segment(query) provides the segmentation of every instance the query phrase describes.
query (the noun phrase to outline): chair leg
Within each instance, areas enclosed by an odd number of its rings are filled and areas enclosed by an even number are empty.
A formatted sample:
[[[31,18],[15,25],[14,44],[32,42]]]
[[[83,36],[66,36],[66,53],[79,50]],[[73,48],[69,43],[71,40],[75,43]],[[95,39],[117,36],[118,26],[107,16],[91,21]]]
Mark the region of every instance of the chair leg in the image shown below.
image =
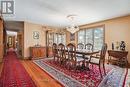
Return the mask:
[[[54,62],[55,60],[55,55],[54,57]]]
[[[99,70],[101,78],[102,78],[101,68],[99,64]]]
[[[93,63],[92,65],[92,71],[93,69]]]
[[[104,63],[103,66],[104,74],[106,75],[105,67]]]
[[[108,60],[107,64],[111,63],[110,62],[110,56],[108,56]]]
[[[126,56],[126,68],[128,68],[128,64],[129,64]]]

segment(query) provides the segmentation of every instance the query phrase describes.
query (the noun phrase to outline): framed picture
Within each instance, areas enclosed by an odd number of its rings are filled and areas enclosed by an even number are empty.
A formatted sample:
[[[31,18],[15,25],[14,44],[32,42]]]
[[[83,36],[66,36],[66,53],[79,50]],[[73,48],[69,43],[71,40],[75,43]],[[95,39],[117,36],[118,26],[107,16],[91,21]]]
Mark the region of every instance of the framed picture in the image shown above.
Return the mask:
[[[12,45],[12,41],[13,43],[12,38],[10,35],[8,38],[8,44],[11,45]]]
[[[33,34],[33,39],[39,39],[39,32],[38,31],[34,31]]]
[[[70,33],[70,41],[74,41],[75,39],[75,34]]]

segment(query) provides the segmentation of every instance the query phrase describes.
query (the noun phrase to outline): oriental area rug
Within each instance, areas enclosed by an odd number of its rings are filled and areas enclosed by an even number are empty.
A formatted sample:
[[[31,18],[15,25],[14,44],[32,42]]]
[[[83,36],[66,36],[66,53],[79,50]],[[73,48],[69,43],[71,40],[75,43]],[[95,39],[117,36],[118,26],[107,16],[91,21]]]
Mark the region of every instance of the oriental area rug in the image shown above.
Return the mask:
[[[15,51],[12,50],[8,51],[8,52],[6,56],[4,56],[3,68],[2,71],[0,78],[0,87],[36,87],[35,83],[33,81],[27,72],[24,67],[21,63],[16,54]]]
[[[124,87],[125,83],[124,85],[128,71],[129,70],[125,68],[121,68],[117,66],[109,65],[106,64],[105,67],[106,67],[106,71],[107,75],[103,76],[103,78],[101,78],[99,70],[99,67],[95,65],[95,66],[92,67],[91,63],[89,66],[89,70],[79,71],[70,70],[53,61],[52,57],[51,59],[45,58],[46,59],[33,60],[33,62],[46,72],[48,74],[56,80],[66,87]]]

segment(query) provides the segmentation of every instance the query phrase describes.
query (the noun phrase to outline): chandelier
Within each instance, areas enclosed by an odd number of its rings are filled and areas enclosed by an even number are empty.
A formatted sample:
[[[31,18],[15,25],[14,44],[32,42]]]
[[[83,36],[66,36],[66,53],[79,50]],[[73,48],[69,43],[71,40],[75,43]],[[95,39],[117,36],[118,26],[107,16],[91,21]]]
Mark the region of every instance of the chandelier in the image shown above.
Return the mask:
[[[73,34],[79,30],[78,24],[77,26],[75,22],[77,21],[74,20],[76,16],[77,15],[68,15],[67,18],[70,22],[71,23],[70,26],[66,27],[67,31],[68,31]]]

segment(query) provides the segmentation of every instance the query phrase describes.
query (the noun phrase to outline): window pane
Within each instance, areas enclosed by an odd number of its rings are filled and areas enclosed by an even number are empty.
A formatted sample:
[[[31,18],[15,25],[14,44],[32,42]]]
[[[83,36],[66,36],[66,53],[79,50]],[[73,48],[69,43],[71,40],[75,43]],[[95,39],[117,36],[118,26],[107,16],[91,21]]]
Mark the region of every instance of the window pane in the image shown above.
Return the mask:
[[[103,28],[96,28],[98,29],[94,29],[94,50],[101,50],[101,48],[103,44],[103,37],[104,39],[103,34]]]
[[[85,32],[86,31],[82,30],[78,32],[78,43],[83,43],[84,45],[85,41],[84,40],[85,36]]]
[[[54,43],[58,43],[57,34],[54,34]]]
[[[86,30],[86,38],[85,36],[86,40],[86,43],[85,44],[89,43],[93,44],[93,29],[90,29]]]
[[[90,43],[94,45],[94,50],[101,50],[101,48],[104,42],[104,28],[102,27],[96,27],[98,28],[93,28],[79,31],[78,34],[78,43],[84,43],[85,44]]]
[[[51,32],[48,36],[48,46],[52,46],[53,42],[53,34]]]
[[[59,33],[58,35],[58,44],[61,43],[62,43],[62,37]]]

